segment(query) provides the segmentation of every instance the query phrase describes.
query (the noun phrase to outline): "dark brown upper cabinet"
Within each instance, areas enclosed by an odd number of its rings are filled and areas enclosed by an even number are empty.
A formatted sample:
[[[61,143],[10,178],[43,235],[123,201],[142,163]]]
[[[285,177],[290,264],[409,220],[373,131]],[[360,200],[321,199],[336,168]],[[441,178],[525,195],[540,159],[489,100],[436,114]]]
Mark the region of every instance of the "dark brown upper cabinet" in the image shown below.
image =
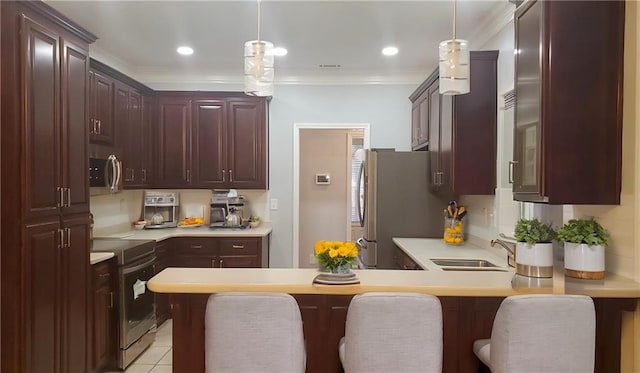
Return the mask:
[[[495,193],[496,179],[496,134],[497,112],[497,63],[498,51],[471,51],[470,94],[450,96],[439,94],[438,70],[434,71],[418,88],[410,97],[412,104],[413,150],[428,150],[430,154],[430,167],[429,174],[431,189],[435,192],[446,196],[463,195],[487,195]]]
[[[89,126],[90,142],[108,145],[114,145],[114,122],[113,118],[114,92],[114,83],[113,79],[102,73],[91,69],[89,73],[90,75],[90,111]]]
[[[144,187],[148,186],[148,171],[150,164],[149,149],[152,143],[144,116],[144,98],[139,91],[123,83],[116,83],[115,96],[114,115],[117,125],[116,129],[117,137],[116,145],[122,150],[122,171],[123,185],[126,188],[137,187]]]
[[[221,92],[158,92],[158,113],[159,117],[157,131],[157,175],[154,186],[159,187],[263,189],[267,189],[266,172],[267,167],[266,110],[266,99],[262,98],[249,97],[239,93]]]
[[[521,201],[544,202],[552,204],[619,204],[621,187],[623,52],[624,36],[624,1],[528,1],[518,8],[515,15],[516,46],[515,69],[515,110],[514,157],[510,164],[510,180],[513,184],[514,199]]]
[[[158,99],[158,121],[156,129],[157,149],[155,186],[171,188],[183,188],[191,186],[191,99],[185,98],[160,95]]]
[[[90,64],[91,69],[90,76],[92,80],[90,95],[90,101],[93,108],[90,122],[91,142],[113,145],[121,158],[122,164],[122,183],[125,188],[145,188],[150,186],[152,170],[152,148],[153,142],[151,128],[154,118],[153,90],[114,69],[95,60],[91,59]]]

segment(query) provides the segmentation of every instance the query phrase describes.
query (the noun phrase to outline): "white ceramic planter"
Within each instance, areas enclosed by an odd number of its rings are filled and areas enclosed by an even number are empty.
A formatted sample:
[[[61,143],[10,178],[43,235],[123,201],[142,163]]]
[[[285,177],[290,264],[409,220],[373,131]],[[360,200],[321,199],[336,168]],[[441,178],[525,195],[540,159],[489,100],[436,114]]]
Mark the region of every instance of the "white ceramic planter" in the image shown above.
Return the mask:
[[[530,245],[525,242],[517,242],[515,259],[516,263],[516,273],[529,277],[546,278],[553,276],[553,243],[539,243],[532,245]]]
[[[604,278],[605,268],[605,258],[604,247],[600,245],[590,246],[586,244],[580,244],[565,242],[564,245],[565,274],[571,277],[589,279],[600,279]]]

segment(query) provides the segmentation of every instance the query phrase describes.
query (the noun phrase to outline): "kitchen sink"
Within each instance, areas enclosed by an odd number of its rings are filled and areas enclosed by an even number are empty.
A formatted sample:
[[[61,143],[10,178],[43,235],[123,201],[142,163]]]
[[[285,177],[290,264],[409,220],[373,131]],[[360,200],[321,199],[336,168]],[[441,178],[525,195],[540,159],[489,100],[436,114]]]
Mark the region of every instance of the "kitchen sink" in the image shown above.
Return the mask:
[[[503,268],[495,267],[442,267],[441,269],[444,271],[466,271],[487,272],[507,272],[508,270]]]
[[[477,268],[498,267],[498,266],[486,260],[482,259],[430,259],[434,264],[445,267],[469,267],[473,269]],[[447,268],[442,268],[445,270],[450,270]]]

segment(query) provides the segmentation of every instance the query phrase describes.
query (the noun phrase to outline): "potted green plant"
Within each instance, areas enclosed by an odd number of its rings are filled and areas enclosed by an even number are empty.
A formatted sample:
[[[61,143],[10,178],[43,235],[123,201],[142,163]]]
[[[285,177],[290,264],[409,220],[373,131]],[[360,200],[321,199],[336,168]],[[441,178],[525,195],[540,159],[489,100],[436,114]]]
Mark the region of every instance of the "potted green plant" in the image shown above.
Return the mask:
[[[605,275],[605,258],[604,249],[608,245],[609,233],[598,222],[592,219],[571,219],[558,230],[557,240],[564,243],[565,261],[565,274],[570,277],[585,279],[603,279]]]
[[[552,277],[553,273],[553,246],[552,242],[557,234],[550,224],[545,224],[534,218],[535,219],[521,219],[517,222],[514,233],[517,242],[515,255],[516,269],[516,273],[530,277],[537,277],[539,278]]]

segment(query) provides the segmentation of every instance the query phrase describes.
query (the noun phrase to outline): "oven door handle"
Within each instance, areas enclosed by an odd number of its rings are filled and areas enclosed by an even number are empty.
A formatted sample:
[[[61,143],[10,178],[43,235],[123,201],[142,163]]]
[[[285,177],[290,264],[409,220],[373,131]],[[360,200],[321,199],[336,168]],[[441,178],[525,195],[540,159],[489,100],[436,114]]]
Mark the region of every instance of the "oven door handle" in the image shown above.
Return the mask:
[[[145,262],[140,264],[133,267],[126,267],[126,265],[123,269],[123,275],[125,275],[130,274],[146,267],[147,267],[155,262],[155,258],[151,258],[151,259]]]

